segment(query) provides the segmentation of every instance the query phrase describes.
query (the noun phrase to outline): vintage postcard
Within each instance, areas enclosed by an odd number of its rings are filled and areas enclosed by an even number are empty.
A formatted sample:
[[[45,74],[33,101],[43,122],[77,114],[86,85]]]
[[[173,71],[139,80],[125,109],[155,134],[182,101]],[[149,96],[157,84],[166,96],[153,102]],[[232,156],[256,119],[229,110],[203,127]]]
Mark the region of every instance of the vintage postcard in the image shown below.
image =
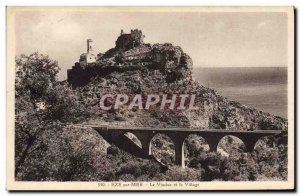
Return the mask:
[[[29,190],[168,191],[184,190],[188,191],[211,190],[294,190],[294,141],[294,7],[7,7],[7,190]]]

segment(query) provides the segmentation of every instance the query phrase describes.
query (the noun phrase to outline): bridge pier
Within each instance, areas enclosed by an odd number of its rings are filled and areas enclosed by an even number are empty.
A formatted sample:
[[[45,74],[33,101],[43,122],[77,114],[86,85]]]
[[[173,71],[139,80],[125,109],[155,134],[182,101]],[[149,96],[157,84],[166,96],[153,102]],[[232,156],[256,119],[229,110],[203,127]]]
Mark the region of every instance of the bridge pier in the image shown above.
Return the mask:
[[[209,134],[205,135],[198,135],[202,137],[203,137],[208,144],[209,146],[209,151],[212,152],[217,152],[217,148],[220,140],[222,139],[223,135],[218,134],[212,135],[214,134]]]
[[[184,153],[183,142],[180,144],[175,144],[175,164],[181,166],[183,168],[185,168],[185,160]]]
[[[174,133],[169,133],[165,135],[168,135],[170,137],[174,144],[175,156],[175,164],[181,166],[183,168],[185,168],[185,164],[184,149],[183,147],[184,141],[188,135],[187,133],[183,133],[179,134],[176,132]]]
[[[257,142],[261,137],[260,135],[254,135],[251,137],[239,136],[239,137],[243,142],[246,148],[246,150],[245,148],[246,152],[252,152],[254,149]]]
[[[152,153],[151,152],[151,140],[155,133],[153,132],[145,132],[147,133],[141,132],[137,132],[135,133],[134,133],[139,140],[140,140],[142,147],[142,157],[144,158],[148,158],[150,157]]]

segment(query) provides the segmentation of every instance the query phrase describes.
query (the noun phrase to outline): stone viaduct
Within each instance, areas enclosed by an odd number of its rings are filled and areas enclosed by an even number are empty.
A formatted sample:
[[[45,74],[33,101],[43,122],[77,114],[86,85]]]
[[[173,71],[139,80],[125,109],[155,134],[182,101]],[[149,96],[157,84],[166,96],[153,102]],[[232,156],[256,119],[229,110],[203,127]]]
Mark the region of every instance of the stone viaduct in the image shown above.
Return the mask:
[[[217,147],[221,139],[226,136],[234,136],[240,139],[244,144],[246,148],[246,152],[252,152],[257,142],[261,137],[279,134],[283,131],[279,130],[265,130],[243,131],[239,131],[219,129],[208,129],[186,128],[154,128],[136,127],[132,128],[122,127],[104,127],[100,126],[86,125],[96,130],[107,142],[112,143],[126,151],[138,156],[145,158],[150,158],[151,154],[151,141],[153,137],[157,134],[162,134],[166,135],[173,141],[175,150],[175,164],[185,167],[184,150],[183,145],[186,138],[190,135],[197,135],[203,137],[208,144],[210,151],[217,151]],[[140,147],[136,144],[132,142],[129,138],[124,135],[127,133],[132,133],[139,139],[141,143]]]

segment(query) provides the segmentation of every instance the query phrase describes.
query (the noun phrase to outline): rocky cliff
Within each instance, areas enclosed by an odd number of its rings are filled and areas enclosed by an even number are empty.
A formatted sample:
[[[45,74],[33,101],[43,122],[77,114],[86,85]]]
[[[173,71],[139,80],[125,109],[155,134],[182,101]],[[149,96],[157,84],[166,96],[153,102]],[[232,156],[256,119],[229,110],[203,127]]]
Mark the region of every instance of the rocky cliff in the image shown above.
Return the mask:
[[[174,46],[168,43],[164,44],[145,44],[143,40],[143,34],[136,30],[137,35],[127,34],[121,34],[116,42],[116,46],[103,54],[94,65],[84,68],[77,67],[70,71],[70,75],[68,79],[69,83],[79,91],[82,99],[88,103],[93,117],[89,123],[95,123],[103,125],[163,127],[189,127],[212,128],[228,129],[249,131],[260,129],[274,129],[287,130],[287,120],[255,109],[227,99],[218,94],[215,90],[202,86],[192,78],[192,71],[193,63],[191,58],[178,46]],[[143,95],[159,93],[170,94],[196,94],[196,103],[200,106],[199,110],[191,111],[181,110],[161,110],[158,108],[151,110],[116,110],[104,111],[99,108],[99,98],[106,93],[125,93],[129,95],[133,95],[138,93]]]

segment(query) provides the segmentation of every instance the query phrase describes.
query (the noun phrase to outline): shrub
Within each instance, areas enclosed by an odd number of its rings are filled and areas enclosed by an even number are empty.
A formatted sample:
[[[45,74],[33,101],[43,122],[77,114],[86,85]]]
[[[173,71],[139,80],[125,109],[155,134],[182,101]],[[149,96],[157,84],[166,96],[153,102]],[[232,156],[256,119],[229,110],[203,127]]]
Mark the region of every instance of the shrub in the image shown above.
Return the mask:
[[[173,167],[173,168],[167,171],[166,174],[166,180],[169,181],[199,181],[201,178],[201,171],[199,170],[194,169],[190,168],[186,168],[182,169],[181,167]]]

